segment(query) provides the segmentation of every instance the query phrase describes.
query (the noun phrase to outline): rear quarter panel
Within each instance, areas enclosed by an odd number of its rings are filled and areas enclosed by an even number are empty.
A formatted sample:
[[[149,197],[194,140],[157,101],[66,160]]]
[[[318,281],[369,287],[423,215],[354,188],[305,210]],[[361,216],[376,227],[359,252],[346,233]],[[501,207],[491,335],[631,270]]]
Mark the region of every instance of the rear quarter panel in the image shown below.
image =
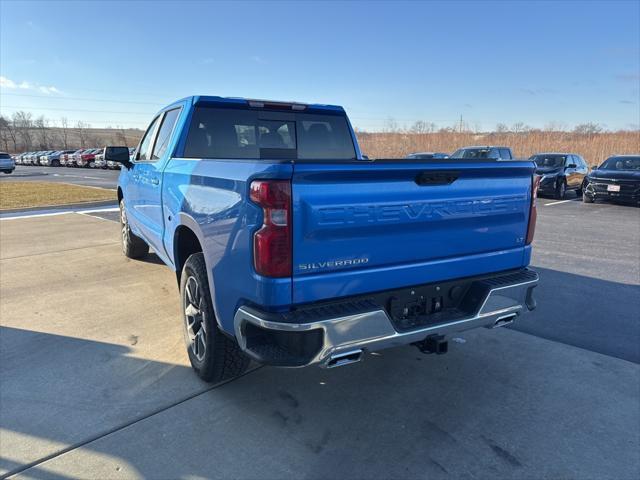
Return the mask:
[[[292,174],[292,164],[265,161],[229,160],[206,160],[175,158],[170,160],[164,172],[163,183],[163,207],[165,211],[166,226],[164,240],[165,249],[174,259],[175,233],[179,226],[186,226],[196,233],[204,252],[212,298],[219,325],[227,332],[233,334],[233,317],[237,308],[243,304],[252,304],[275,310],[288,308],[292,300],[291,279],[271,279],[259,276],[255,272],[253,266],[252,238],[254,233],[262,224],[262,210],[248,200],[249,186],[253,179],[290,179]]]

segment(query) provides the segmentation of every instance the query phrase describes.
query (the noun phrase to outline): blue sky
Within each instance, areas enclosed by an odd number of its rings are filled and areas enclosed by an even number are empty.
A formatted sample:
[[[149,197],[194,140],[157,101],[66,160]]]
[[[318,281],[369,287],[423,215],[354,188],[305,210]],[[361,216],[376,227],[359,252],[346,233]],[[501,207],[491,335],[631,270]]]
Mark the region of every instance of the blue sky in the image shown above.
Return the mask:
[[[343,104],[358,128],[380,131],[392,117],[400,127],[422,119],[444,127],[455,124],[461,115],[470,126],[490,131],[499,122],[510,124],[521,122],[540,128],[554,121],[567,127],[592,120],[611,129],[640,127],[640,1],[494,2],[262,2],[256,3],[164,2],[36,2],[0,0],[0,111],[7,116],[20,108],[59,122],[60,117],[89,122],[96,127],[119,125],[143,128],[155,111],[175,99],[194,94],[204,94]]]

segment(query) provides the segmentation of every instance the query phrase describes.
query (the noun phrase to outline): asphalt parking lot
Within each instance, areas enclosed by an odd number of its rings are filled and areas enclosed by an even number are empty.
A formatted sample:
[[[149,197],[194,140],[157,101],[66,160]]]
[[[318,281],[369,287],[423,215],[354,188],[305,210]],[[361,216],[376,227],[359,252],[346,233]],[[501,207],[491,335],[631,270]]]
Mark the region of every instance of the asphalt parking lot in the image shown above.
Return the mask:
[[[471,331],[456,338],[446,356],[425,356],[409,346],[370,355],[361,363],[333,370],[256,367],[241,378],[218,387],[204,384],[191,372],[183,345],[175,276],[153,256],[142,262],[127,260],[120,254],[118,225],[112,210],[0,220],[0,474],[26,478],[346,478],[523,478],[638,479],[640,473],[640,209],[606,204],[587,205],[571,198],[563,202],[541,199],[533,265],[542,274],[537,294],[539,308],[513,328]]]
[[[26,166],[18,165],[13,173],[8,175],[0,175],[0,181],[41,181],[68,183],[105,188],[116,188],[119,170],[111,170],[80,168],[53,167],[35,166]]]

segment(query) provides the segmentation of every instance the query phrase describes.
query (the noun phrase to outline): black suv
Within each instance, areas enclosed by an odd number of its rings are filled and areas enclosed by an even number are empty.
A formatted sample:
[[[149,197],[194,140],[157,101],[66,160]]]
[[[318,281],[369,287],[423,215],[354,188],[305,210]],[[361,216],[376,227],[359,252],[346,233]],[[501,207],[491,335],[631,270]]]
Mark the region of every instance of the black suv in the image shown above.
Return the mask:
[[[540,176],[539,194],[551,194],[557,199],[563,199],[568,190],[575,190],[577,196],[581,196],[584,180],[588,172],[588,167],[584,159],[580,156],[576,154],[564,153],[540,153],[532,156],[528,159],[536,163],[536,174]]]

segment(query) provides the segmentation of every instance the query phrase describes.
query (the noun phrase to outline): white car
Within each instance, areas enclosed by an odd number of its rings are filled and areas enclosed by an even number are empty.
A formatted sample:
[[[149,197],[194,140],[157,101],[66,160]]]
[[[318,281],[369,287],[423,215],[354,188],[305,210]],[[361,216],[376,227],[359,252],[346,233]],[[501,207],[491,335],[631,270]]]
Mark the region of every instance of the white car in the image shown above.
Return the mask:
[[[99,168],[106,169],[107,167],[107,163],[105,159],[104,153],[104,149],[101,149],[100,153],[95,154],[95,159],[93,165],[95,168]]]

